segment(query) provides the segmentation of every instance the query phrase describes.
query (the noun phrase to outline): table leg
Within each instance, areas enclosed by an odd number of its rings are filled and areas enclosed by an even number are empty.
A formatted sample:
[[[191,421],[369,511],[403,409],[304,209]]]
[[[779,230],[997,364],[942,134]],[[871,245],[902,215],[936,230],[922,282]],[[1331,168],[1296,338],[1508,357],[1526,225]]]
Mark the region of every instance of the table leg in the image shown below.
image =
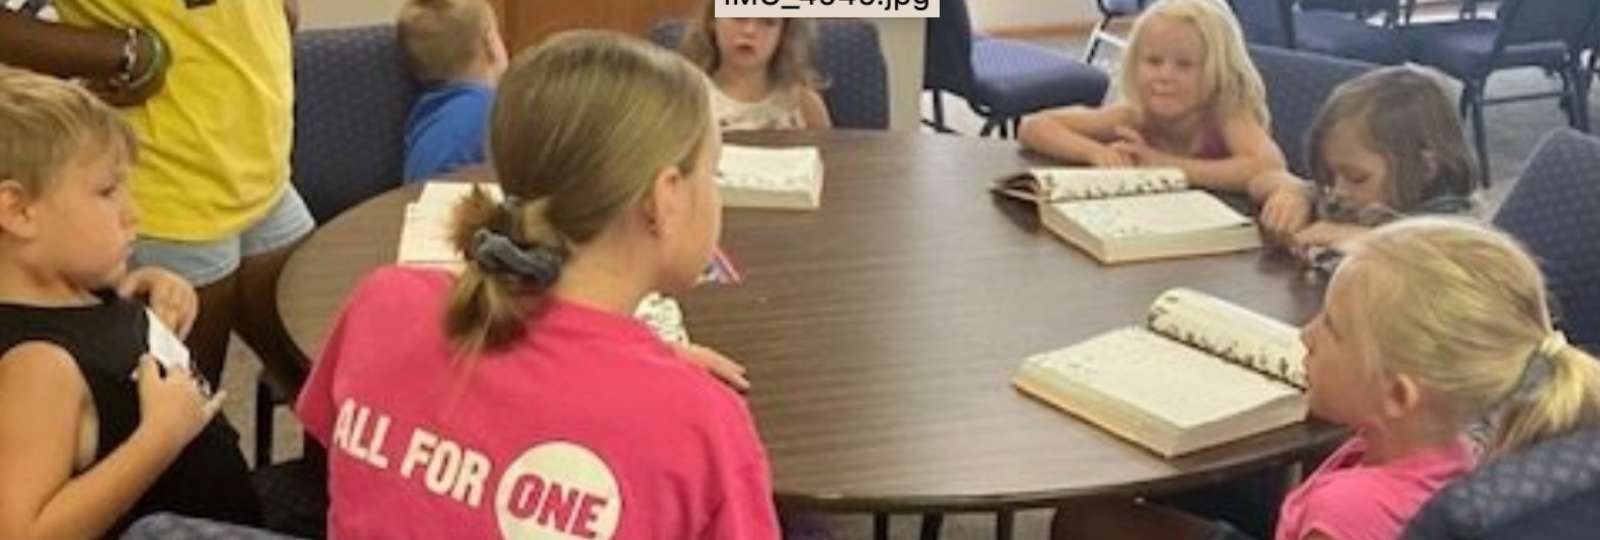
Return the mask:
[[[1011,540],[1013,536],[1014,514],[1011,510],[1002,510],[997,513],[996,534],[997,540]]]
[[[944,515],[940,513],[925,513],[922,517],[920,540],[938,540],[941,532]]]
[[[873,518],[873,538],[876,540],[888,540],[889,536],[889,514],[885,513],[874,513]]]

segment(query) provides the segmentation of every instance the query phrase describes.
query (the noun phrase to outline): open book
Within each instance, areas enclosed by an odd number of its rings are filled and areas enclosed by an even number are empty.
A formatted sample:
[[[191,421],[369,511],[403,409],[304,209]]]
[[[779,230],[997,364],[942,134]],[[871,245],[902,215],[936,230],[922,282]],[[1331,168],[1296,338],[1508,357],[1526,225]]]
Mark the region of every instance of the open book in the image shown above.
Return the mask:
[[[1072,346],[1027,358],[1012,381],[1020,390],[1169,458],[1303,421],[1307,412],[1303,359],[1306,353],[1295,328],[1212,296],[1179,287],[1163,293],[1150,308],[1145,325],[1116,329]]]
[[[820,207],[823,182],[823,166],[819,151],[816,147],[762,148],[732,145],[725,145],[716,173],[724,206],[729,208],[816,209]]]
[[[1182,171],[1177,169],[1046,168],[999,180],[993,188],[998,193],[1038,203],[1041,225],[1104,263],[1110,263],[1230,252],[1259,248],[1262,242],[1254,222],[1205,191],[1190,189]]]
[[[459,272],[464,266],[460,253],[452,243],[450,237],[450,227],[455,207],[477,187],[483,189],[496,201],[503,197],[499,184],[494,183],[444,182],[427,182],[416,202],[407,205],[397,256],[397,263],[402,265],[430,267]]]

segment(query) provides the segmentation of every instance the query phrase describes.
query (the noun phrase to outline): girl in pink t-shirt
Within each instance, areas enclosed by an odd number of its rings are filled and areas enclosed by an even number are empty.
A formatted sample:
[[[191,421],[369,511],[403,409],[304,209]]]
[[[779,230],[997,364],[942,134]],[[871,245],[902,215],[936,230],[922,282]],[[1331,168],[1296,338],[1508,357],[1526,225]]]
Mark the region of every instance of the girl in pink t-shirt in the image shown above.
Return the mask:
[[[515,60],[501,82],[489,125],[490,151],[503,202],[477,189],[454,210],[453,240],[468,262],[460,276],[419,269],[386,268],[369,275],[349,298],[296,407],[308,431],[329,450],[329,536],[346,540],[410,538],[779,538],[768,464],[744,400],[696,365],[715,352],[666,345],[631,315],[647,292],[680,293],[694,286],[719,237],[721,203],[713,176],[721,145],[704,78],[686,59],[617,32],[579,31],[559,34]]]
[[[1600,366],[1552,329],[1543,279],[1535,263],[1509,236],[1478,225],[1439,218],[1417,218],[1383,226],[1357,241],[1330,281],[1323,310],[1304,329],[1311,410],[1319,417],[1354,428],[1356,433],[1283,501],[1276,540],[1395,540],[1421,505],[1450,480],[1471,470],[1478,452],[1468,438],[1469,427],[1483,422],[1492,432],[1480,452],[1489,457],[1516,450],[1600,419]],[[1242,534],[1223,523],[1211,523],[1170,510],[1141,505],[1098,503],[1101,508],[1058,513],[1054,529],[1055,538],[1092,538],[1106,526],[1124,524],[1114,538],[1241,538]]]

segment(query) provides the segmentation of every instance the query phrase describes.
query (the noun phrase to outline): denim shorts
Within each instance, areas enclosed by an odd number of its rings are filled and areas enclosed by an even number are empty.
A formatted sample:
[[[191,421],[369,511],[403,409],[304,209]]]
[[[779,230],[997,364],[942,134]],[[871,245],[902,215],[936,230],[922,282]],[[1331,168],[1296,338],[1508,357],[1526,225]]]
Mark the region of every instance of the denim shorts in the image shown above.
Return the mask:
[[[142,237],[135,244],[133,266],[159,266],[182,276],[196,287],[202,287],[224,279],[238,269],[241,259],[273,251],[288,246],[306,235],[315,227],[315,222],[304,202],[291,184],[270,211],[254,224],[238,234],[214,241],[200,242],[173,241]]]

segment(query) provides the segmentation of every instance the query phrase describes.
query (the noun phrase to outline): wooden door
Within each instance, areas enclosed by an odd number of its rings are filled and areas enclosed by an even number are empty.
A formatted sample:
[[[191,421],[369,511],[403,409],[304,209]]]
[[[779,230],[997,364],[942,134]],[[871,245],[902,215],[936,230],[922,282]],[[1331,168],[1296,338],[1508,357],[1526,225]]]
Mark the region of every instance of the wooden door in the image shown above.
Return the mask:
[[[600,28],[618,30],[645,37],[651,25],[664,18],[687,18],[698,12],[707,0],[490,0],[500,18],[502,31],[512,54],[536,43],[550,34],[565,30],[583,28]]]

